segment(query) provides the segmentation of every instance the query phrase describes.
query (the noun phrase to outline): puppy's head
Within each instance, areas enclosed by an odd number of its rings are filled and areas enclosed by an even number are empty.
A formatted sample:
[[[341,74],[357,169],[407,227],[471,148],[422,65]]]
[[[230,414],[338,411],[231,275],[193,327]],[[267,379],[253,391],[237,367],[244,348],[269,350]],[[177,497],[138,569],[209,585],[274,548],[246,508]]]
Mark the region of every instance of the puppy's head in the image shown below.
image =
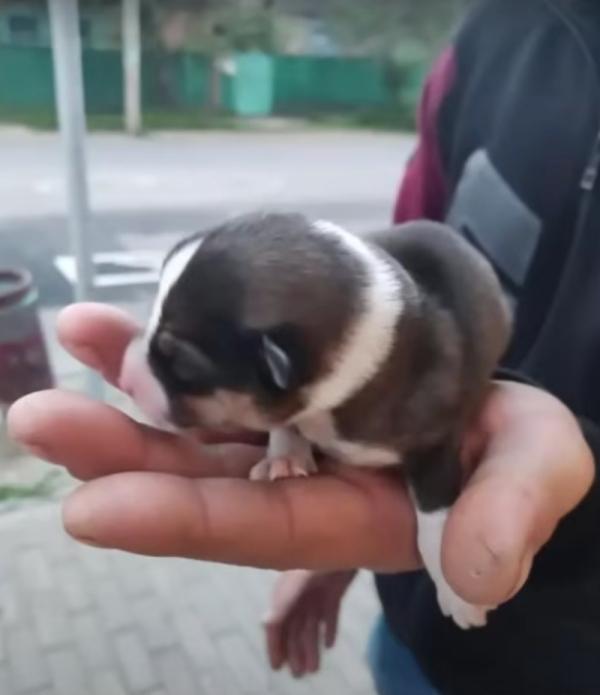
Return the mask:
[[[146,332],[131,344],[124,360],[121,385],[156,422],[181,427],[196,427],[226,432],[242,429],[267,430],[289,421],[319,399],[332,408],[364,375],[356,361],[343,365],[358,320],[371,312],[366,294],[373,284],[373,270],[361,255],[367,246],[332,225],[314,224],[299,215],[271,214],[240,217],[202,235],[184,240],[169,253],[163,266],[157,296]],[[370,353],[360,358],[371,363],[377,357]],[[340,366],[348,372],[340,377]]]

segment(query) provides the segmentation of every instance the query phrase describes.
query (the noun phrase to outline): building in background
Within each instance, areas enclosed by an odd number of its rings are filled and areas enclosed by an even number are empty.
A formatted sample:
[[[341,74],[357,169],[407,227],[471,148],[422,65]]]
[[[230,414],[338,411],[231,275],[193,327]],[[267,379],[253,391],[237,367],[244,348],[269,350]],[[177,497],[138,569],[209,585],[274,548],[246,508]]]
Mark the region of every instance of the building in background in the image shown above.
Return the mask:
[[[402,124],[411,123],[415,103],[430,58],[445,35],[451,18],[470,0],[363,0],[354,3],[347,0],[141,0],[142,48],[142,103],[144,112],[253,115],[299,115],[380,110],[386,122]],[[45,112],[50,123],[55,111],[47,0],[5,0],[0,3],[0,118],[17,118]],[[80,25],[87,113],[120,115],[123,107],[123,84],[121,46],[121,0],[80,0]]]
[[[46,3],[38,0],[5,0],[0,6],[0,45],[31,47],[48,47],[50,43],[50,28]],[[118,3],[91,3],[81,2],[81,10],[80,27],[82,43],[86,48],[103,49],[118,47],[120,39],[120,17]]]
[[[148,44],[159,42],[167,49],[209,51],[215,46],[215,36],[227,40],[227,33],[233,33],[232,41],[245,30],[250,40],[261,41],[256,33],[262,14],[269,15],[276,25],[276,47],[278,52],[294,54],[335,55],[340,53],[340,49],[329,30],[320,10],[320,3],[315,0],[277,0],[268,4],[257,0],[226,2],[175,2],[151,0],[142,4],[145,22],[144,42]],[[45,2],[41,0],[7,0],[0,5],[0,45],[48,47],[50,42],[49,20]],[[80,24],[82,43],[85,48],[104,49],[119,48],[121,26],[120,3],[115,0],[101,2],[80,2]]]

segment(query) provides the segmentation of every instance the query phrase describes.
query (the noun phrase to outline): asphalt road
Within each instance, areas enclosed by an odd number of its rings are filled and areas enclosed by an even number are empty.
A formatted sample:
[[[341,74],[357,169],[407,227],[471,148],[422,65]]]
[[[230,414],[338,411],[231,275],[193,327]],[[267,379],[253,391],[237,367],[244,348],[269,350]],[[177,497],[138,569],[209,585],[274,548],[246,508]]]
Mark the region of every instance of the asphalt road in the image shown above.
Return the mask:
[[[93,134],[88,140],[89,183],[92,212],[88,234],[93,251],[164,251],[182,235],[203,228],[233,214],[259,208],[298,210],[316,218],[327,218],[357,231],[366,231],[388,223],[396,188],[414,141],[408,136],[359,132],[307,131],[301,132],[166,134],[136,140],[118,135]],[[0,265],[24,265],[33,272],[44,305],[61,305],[71,300],[71,286],[56,267],[55,257],[69,253],[70,245],[65,208],[64,171],[60,141],[56,135],[7,130],[0,131],[0,149],[4,166],[0,170]],[[99,299],[129,300],[148,293],[150,286],[142,285],[99,291]]]

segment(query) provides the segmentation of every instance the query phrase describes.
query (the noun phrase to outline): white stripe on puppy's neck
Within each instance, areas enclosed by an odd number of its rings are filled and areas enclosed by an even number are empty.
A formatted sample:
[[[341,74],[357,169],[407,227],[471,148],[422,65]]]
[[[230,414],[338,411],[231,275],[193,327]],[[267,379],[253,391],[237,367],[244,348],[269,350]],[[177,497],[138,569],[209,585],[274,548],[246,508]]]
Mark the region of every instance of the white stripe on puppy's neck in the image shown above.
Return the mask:
[[[297,419],[309,413],[328,411],[342,404],[369,382],[389,355],[395,339],[395,329],[404,307],[402,283],[392,265],[381,258],[359,237],[329,222],[319,221],[314,224],[314,228],[318,233],[334,236],[344,249],[361,262],[367,276],[365,286],[362,292],[362,311],[358,314],[334,357],[329,374],[305,390],[306,406]]]

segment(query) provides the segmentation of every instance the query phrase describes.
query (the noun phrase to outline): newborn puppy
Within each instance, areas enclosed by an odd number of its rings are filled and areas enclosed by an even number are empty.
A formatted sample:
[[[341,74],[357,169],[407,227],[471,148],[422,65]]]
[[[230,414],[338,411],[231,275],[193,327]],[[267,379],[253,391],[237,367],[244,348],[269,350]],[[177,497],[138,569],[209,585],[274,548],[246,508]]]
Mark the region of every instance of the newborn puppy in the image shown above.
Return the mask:
[[[459,494],[462,479],[458,453],[464,431],[485,395],[493,371],[508,342],[510,320],[497,278],[488,263],[453,231],[433,222],[419,222],[392,228],[361,239],[328,222],[312,222],[297,214],[255,214],[231,220],[201,235],[186,238],[169,253],[164,263],[157,296],[146,332],[130,345],[124,361],[121,385],[157,423],[182,428],[195,427],[225,433],[256,429],[271,434],[266,458],[253,469],[251,476],[258,479],[305,475],[315,472],[314,449],[348,464],[376,468],[403,464],[417,511],[419,548],[426,568],[436,585],[441,610],[463,628],[485,624],[488,607],[468,605],[446,583],[441,568],[442,534],[448,510]]]

